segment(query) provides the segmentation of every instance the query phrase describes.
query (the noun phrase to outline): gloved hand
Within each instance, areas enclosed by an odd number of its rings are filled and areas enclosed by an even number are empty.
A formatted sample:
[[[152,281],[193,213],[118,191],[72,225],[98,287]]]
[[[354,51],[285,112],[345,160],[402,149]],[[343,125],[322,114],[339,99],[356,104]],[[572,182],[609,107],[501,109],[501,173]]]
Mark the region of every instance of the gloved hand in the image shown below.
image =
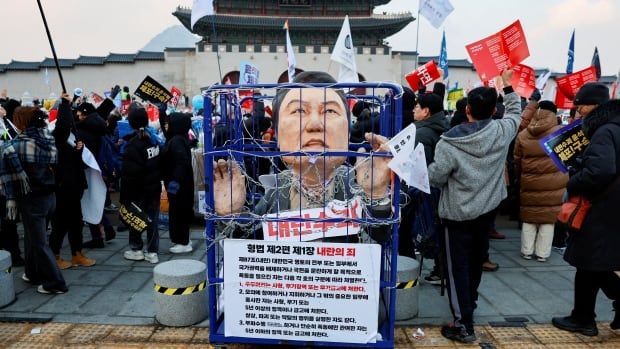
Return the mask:
[[[7,200],[6,203],[6,215],[7,219],[11,220],[15,220],[17,216],[17,205],[15,200]]]
[[[119,85],[115,85],[112,89],[110,93],[110,99],[114,100],[115,98],[121,90],[120,86]]]
[[[180,188],[180,184],[176,181],[172,181],[170,182],[169,182],[167,190],[168,194],[176,195],[178,192]]]

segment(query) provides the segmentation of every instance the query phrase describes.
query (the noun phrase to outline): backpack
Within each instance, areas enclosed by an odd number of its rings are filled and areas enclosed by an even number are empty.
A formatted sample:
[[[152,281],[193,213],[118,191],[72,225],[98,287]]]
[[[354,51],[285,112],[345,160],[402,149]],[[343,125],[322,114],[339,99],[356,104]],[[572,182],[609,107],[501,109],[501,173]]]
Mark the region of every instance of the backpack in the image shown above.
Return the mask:
[[[116,147],[110,136],[106,135],[102,137],[100,152],[97,161],[101,169],[103,176],[109,178],[119,178],[121,173],[122,160],[120,151]]]
[[[435,258],[439,252],[439,235],[441,232],[441,226],[437,211],[440,194],[440,190],[435,188],[431,188],[431,194],[427,194],[415,188],[410,188],[408,193],[411,198],[411,214],[413,215],[410,228],[412,233],[413,242],[416,248],[424,258]]]

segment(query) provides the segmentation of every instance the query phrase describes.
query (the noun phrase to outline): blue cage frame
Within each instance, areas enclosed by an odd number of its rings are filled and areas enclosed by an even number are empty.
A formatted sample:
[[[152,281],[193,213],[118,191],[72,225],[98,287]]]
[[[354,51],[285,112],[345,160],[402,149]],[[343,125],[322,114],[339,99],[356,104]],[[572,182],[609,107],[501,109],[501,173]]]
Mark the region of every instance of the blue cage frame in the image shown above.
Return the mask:
[[[321,88],[348,89],[362,88],[375,90],[379,89],[387,91],[382,99],[374,95],[347,95],[347,98],[373,100],[380,103],[380,134],[391,138],[401,130],[402,120],[402,86],[385,82],[366,83],[310,84],[296,84],[214,85],[204,92],[204,119],[203,123],[204,143],[205,198],[209,215],[205,216],[205,235],[207,247],[207,274],[209,302],[208,306],[210,331],[210,341],[212,345],[239,344],[314,346],[323,347],[394,348],[394,343],[398,242],[398,224],[391,225],[391,240],[381,244],[381,261],[380,294],[383,299],[387,317],[379,326],[378,331],[383,338],[375,343],[364,344],[314,341],[267,339],[244,337],[228,337],[224,335],[224,314],[218,317],[218,293],[217,286],[224,283],[224,277],[218,276],[217,246],[214,242],[216,237],[215,224],[220,218],[213,215],[214,202],[213,183],[213,162],[215,158],[231,156],[237,161],[241,160],[255,149],[256,145],[232,142],[228,149],[215,149],[213,142],[214,128],[212,123],[213,111],[211,94],[217,92],[225,92],[219,95],[221,105],[228,105],[226,91],[265,89]],[[240,107],[243,101],[255,97],[245,97],[238,100],[234,109],[235,116],[233,120],[231,139],[239,139],[242,121]],[[395,174],[392,202],[392,206],[398,208],[400,204],[400,184],[398,178]],[[350,146],[348,152],[323,152],[323,156],[360,156],[356,151],[359,146],[355,147]],[[261,156],[277,157],[282,154],[276,149],[271,151],[261,151]],[[361,156],[390,156],[389,154],[370,151]],[[227,108],[221,108],[223,118],[229,119]],[[308,154],[300,152],[287,152],[291,156],[302,156]],[[400,212],[395,208],[392,220],[398,220]],[[302,218],[288,218],[288,220],[304,221]],[[363,219],[358,219],[359,223],[370,222]],[[243,221],[249,218],[234,218]],[[261,96],[261,99],[274,98]]]

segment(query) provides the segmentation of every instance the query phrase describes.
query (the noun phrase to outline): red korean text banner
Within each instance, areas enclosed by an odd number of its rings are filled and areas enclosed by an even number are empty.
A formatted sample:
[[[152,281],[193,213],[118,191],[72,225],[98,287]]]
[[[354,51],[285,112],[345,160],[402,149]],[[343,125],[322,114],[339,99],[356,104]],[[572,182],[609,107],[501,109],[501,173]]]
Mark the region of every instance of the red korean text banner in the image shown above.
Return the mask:
[[[596,74],[596,70],[594,66],[592,66],[577,72],[560,77],[556,81],[558,89],[565,96],[571,100],[573,100],[576,94],[580,87],[589,82],[597,81]]]
[[[520,64],[518,64],[513,67],[514,72],[512,77],[511,84],[515,92],[521,96],[521,97],[528,98],[530,97],[536,88],[536,80],[535,73],[534,69],[528,66]]]
[[[504,68],[513,66],[518,64],[529,57],[529,50],[526,39],[519,19],[499,32],[466,46],[468,53],[481,80],[482,81],[487,81],[500,74]]]
[[[570,99],[563,94],[560,89],[556,89],[555,103],[558,109],[569,109],[573,108],[573,104],[572,99]]]
[[[422,86],[424,86],[435,80],[437,80],[440,76],[437,65],[431,60],[405,76],[405,78],[412,90],[417,91]]]
[[[170,91],[172,95],[172,97],[170,101],[169,102],[172,106],[176,107],[177,106],[181,96],[182,96],[182,93],[180,89],[173,85]]]

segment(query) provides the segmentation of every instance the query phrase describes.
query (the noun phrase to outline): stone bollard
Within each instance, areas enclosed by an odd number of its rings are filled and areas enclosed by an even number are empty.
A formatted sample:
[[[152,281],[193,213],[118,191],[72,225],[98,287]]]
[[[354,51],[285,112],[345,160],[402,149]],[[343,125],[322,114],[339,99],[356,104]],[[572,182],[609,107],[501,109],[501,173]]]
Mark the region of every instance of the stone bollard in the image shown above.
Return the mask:
[[[194,260],[187,260],[183,259],[170,261],[159,264],[154,269],[154,286],[156,309],[156,320],[160,323],[167,326],[189,326],[197,323],[208,317],[208,297],[206,281],[206,265],[202,262]]]
[[[396,295],[396,321],[410,319],[417,316],[419,308],[418,302],[419,300],[419,282],[418,278],[420,265],[418,261],[412,258],[403,256],[398,256],[397,265],[397,281],[398,279]]]
[[[13,302],[15,298],[14,282],[13,278],[11,254],[8,252],[0,249],[0,308],[1,308]]]

